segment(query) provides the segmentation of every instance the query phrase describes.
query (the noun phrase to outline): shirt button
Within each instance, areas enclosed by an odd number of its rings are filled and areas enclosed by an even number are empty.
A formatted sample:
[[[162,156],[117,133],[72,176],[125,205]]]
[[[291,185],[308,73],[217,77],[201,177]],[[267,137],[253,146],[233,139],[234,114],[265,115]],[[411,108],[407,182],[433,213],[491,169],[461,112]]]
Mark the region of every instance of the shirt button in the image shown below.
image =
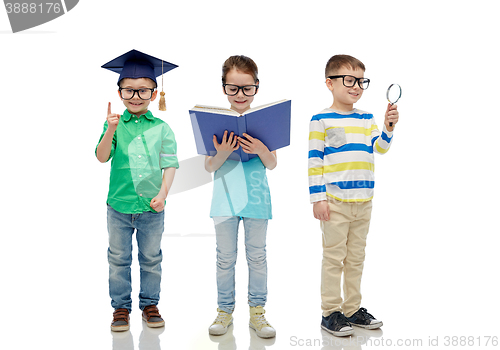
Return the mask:
[[[136,120],[135,123],[138,123],[138,120]]]
[[[140,194],[138,195],[141,197],[144,195]]]
[[[139,155],[138,158],[141,158],[141,155]]]
[[[140,178],[142,178],[142,175],[139,175]]]
[[[138,139],[139,140],[142,138],[139,136]]]

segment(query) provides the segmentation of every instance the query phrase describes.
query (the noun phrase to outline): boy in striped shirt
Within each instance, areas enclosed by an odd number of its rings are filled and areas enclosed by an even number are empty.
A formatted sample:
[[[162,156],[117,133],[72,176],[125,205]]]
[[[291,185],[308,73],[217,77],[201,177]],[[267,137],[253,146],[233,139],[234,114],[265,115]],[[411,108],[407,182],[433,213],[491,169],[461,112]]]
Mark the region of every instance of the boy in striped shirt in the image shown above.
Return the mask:
[[[310,198],[313,208],[314,217],[319,220],[323,234],[323,252],[321,290],[323,317],[321,325],[323,329],[337,336],[347,336],[354,332],[352,325],[374,330],[382,326],[382,322],[376,319],[364,308],[360,308],[361,300],[360,286],[365,253],[365,249],[371,214],[374,183],[374,152],[382,154],[387,152],[391,144],[394,126],[398,121],[399,114],[396,105],[388,105],[382,132],[379,131],[372,114],[354,108],[353,105],[358,101],[369,84],[369,79],[364,78],[365,67],[363,63],[355,58],[347,55],[335,55],[328,61],[325,71],[326,85],[333,95],[333,102],[332,106],[315,115],[310,122],[308,171]],[[340,286],[342,272],[344,272],[344,300],[342,299]]]

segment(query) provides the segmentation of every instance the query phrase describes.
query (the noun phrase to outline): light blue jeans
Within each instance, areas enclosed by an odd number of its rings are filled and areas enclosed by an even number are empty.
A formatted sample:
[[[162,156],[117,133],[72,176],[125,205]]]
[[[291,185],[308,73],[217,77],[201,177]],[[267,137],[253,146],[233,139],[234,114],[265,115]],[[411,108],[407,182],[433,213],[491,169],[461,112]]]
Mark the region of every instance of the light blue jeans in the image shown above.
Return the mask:
[[[114,309],[125,308],[131,312],[132,301],[131,296],[132,287],[131,283],[132,239],[135,230],[138,248],[138,258],[140,266],[140,281],[139,306],[141,310],[150,305],[157,305],[159,300],[161,276],[161,263],[162,259],[161,242],[164,226],[164,212],[155,213],[151,212],[145,212],[138,214],[125,214],[118,212],[108,205],[107,210],[107,222],[109,238],[108,258],[109,266],[109,293],[112,300],[111,304]]]
[[[235,306],[235,267],[237,255],[237,240],[239,221],[243,220],[245,235],[246,256],[249,270],[248,297],[248,302],[251,307],[260,306],[265,306],[267,299],[267,274],[266,247],[266,236],[268,219],[258,219],[234,216],[235,217],[213,217],[215,226],[217,249],[217,272],[218,304],[219,308],[228,313],[232,313]]]

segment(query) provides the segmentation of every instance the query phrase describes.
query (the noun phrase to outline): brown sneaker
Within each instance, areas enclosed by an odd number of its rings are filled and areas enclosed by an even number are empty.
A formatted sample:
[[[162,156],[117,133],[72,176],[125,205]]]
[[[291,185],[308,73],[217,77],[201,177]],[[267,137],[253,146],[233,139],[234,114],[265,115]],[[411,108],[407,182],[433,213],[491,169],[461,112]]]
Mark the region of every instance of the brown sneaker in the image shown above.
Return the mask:
[[[162,319],[158,309],[156,305],[149,305],[151,306],[146,306],[143,310],[142,317],[145,322],[146,322],[148,327],[152,328],[163,327],[165,324],[164,320]]]
[[[129,319],[130,319],[128,310],[124,308],[119,308],[121,309],[116,309],[113,313],[113,320],[111,326],[111,330],[116,332],[125,331],[129,330]]]

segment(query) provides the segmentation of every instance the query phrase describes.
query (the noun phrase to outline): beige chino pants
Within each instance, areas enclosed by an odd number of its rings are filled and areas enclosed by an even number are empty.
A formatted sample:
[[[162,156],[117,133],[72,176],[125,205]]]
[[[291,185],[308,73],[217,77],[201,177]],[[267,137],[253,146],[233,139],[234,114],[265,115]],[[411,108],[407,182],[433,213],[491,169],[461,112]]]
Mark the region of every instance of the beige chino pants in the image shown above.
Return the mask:
[[[323,253],[321,283],[321,292],[323,316],[327,316],[336,311],[343,312],[346,317],[350,317],[360,308],[361,300],[360,286],[365,256],[366,240],[369,228],[372,208],[372,202],[351,203],[329,200],[330,221],[321,221],[321,227],[323,234]],[[344,302],[341,293],[341,280],[342,272],[344,272]]]

